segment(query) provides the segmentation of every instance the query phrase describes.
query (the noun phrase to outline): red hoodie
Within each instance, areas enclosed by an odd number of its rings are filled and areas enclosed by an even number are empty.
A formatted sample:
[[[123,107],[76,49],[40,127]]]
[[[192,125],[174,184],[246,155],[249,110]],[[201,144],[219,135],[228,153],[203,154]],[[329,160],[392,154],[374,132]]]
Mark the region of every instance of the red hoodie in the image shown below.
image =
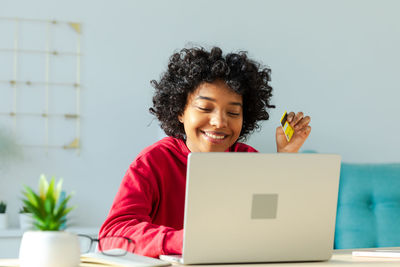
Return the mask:
[[[190,152],[183,140],[170,137],[166,137],[143,150],[131,164],[123,179],[108,216],[100,229],[99,237],[110,236],[125,236],[135,241],[136,245],[134,253],[157,258],[161,254],[182,254],[183,228],[187,158]],[[226,151],[229,152],[258,152],[253,148],[242,143],[236,143]]]

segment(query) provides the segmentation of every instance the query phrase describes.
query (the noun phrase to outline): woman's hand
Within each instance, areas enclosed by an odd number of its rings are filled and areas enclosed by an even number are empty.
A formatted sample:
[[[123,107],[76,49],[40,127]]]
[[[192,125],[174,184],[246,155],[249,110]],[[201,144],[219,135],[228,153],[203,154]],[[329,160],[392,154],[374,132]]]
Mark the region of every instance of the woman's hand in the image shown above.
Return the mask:
[[[296,114],[293,112],[289,112],[287,119],[289,123],[294,130],[294,133],[289,143],[287,140],[285,134],[281,126],[276,129],[276,134],[277,152],[286,152],[293,153],[298,152],[301,147],[304,143],[308,137],[311,131],[311,127],[309,125],[311,118],[308,116],[304,117],[303,111]]]

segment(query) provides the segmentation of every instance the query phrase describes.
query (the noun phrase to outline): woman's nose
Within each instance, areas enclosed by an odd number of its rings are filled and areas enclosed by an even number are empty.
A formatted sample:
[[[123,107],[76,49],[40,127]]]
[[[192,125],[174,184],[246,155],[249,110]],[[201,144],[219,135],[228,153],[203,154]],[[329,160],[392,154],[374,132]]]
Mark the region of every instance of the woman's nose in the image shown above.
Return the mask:
[[[215,112],[211,114],[210,124],[216,127],[217,128],[222,128],[227,127],[227,119],[226,115],[222,112]]]

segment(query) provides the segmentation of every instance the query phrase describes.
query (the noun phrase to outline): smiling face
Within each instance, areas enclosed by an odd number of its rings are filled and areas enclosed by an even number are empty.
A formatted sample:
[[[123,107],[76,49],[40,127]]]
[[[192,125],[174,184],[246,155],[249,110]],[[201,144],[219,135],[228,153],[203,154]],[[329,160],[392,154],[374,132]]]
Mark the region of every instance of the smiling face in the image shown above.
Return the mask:
[[[180,122],[184,124],[184,128],[186,136],[186,144],[191,152],[223,152],[235,143],[239,137],[242,128],[243,120],[243,103],[242,96],[236,93],[226,85],[224,81],[217,80],[211,83],[203,83],[198,86],[195,91],[188,95],[186,106],[183,114],[178,117]]]

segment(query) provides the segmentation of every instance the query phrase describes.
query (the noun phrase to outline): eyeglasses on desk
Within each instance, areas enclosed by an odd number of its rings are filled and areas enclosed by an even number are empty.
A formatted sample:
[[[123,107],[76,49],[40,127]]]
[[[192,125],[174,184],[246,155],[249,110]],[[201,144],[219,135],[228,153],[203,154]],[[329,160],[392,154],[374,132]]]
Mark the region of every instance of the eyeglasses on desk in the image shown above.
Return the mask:
[[[99,252],[105,255],[110,256],[124,256],[129,252],[133,253],[135,249],[135,245],[134,241],[129,238],[121,236],[112,236],[99,238],[99,239],[88,236],[89,235],[78,234],[79,243],[80,243],[81,254],[87,253],[95,249]],[[94,246],[96,242],[98,244],[96,249]]]

